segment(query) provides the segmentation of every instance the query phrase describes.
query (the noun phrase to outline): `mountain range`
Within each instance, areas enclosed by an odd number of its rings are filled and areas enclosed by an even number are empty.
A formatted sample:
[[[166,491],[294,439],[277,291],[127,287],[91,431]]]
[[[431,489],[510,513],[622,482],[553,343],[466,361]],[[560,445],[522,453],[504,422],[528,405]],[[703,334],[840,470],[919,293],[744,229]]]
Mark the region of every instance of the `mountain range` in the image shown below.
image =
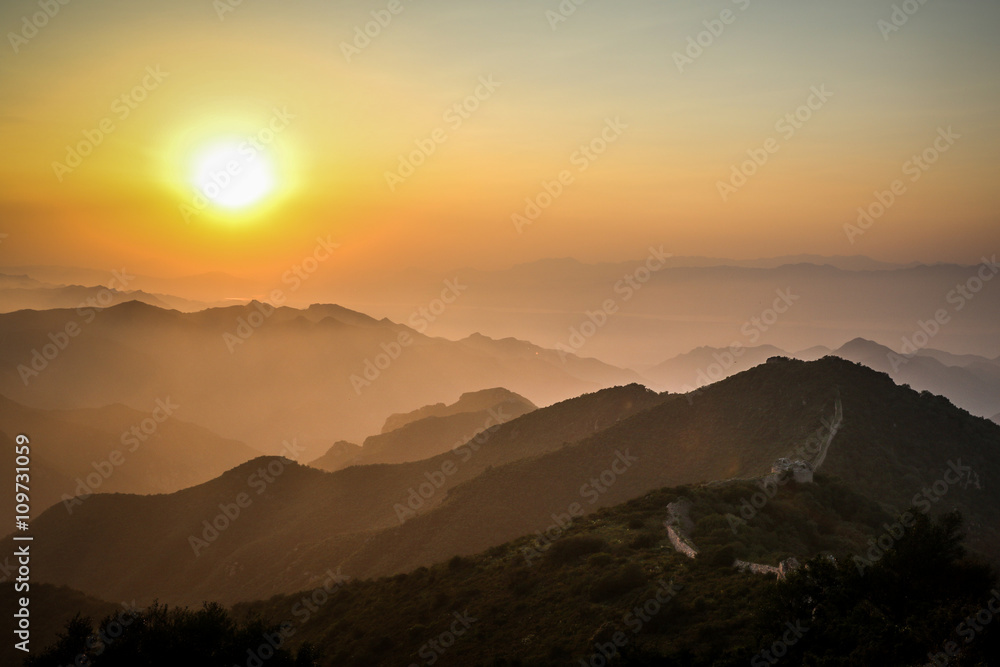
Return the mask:
[[[456,341],[429,337],[411,328],[335,306],[313,306],[305,310],[274,308],[261,303],[180,314],[133,301],[104,309],[28,311],[0,314],[0,335],[6,343],[0,350],[0,393],[24,405],[42,409],[96,407],[119,404],[143,411],[168,396],[179,405],[177,415],[226,437],[241,440],[262,453],[279,453],[284,441],[298,440],[301,461],[314,460],[338,441],[359,441],[380,429],[389,415],[435,402],[453,401],[467,391],[503,386],[542,406],[588,391],[639,380],[636,373],[512,339],[495,340],[479,335]]]
[[[1000,498],[993,481],[1000,473],[1000,426],[968,414],[944,399],[894,384],[887,375],[833,356],[810,362],[777,358],[688,395],[657,394],[636,385],[602,391],[531,412],[499,426],[487,439],[420,462],[356,466],[328,474],[281,458],[257,458],[199,486],[162,496],[95,495],[70,516],[58,506],[42,514],[32,528],[49,547],[34,565],[41,581],[69,586],[102,599],[131,597],[182,602],[251,600],[311,587],[331,568],[353,578],[391,575],[460,555],[472,554],[521,536],[575,521],[584,515],[668,485],[761,477],[779,457],[815,458],[817,442],[829,440],[821,471],[894,512],[925,503],[931,512],[958,507],[968,519],[970,546],[994,561],[1000,556]],[[102,548],[83,552],[70,546],[82,541]],[[928,487],[940,494],[920,501]]]

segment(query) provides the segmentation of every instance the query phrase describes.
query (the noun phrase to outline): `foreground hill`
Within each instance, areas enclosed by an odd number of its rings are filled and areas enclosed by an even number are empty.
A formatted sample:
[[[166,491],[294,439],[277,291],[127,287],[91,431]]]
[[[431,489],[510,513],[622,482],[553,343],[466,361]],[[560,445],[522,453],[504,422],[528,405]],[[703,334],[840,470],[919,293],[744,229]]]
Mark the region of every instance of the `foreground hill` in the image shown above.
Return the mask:
[[[917,665],[955,641],[952,665],[986,665],[1000,648],[1000,630],[988,623],[971,634],[968,619],[986,608],[997,580],[984,568],[964,559],[950,516],[935,525],[922,514],[912,527],[901,531],[881,559],[859,572],[853,560],[893,517],[836,478],[818,475],[814,484],[783,484],[747,525],[730,528],[745,499],[761,491],[755,482],[740,481],[704,486],[660,489],[577,521],[539,548],[537,536],[525,536],[469,557],[458,557],[404,574],[373,580],[350,580],[331,569],[308,590],[235,606],[230,615],[217,608],[166,615],[161,608],[140,611],[143,622],[130,624],[123,639],[92,658],[95,665],[136,664],[156,644],[162,657],[180,662],[193,655],[219,657],[218,664],[249,664],[271,653],[265,637],[283,637],[279,653],[261,663],[331,667],[421,664],[456,665],[651,665],[726,666],[768,664],[779,652],[787,664]],[[664,524],[667,504],[686,501],[701,554],[693,561],[672,549]],[[772,565],[791,556],[806,564],[783,579],[733,569],[734,557]],[[44,653],[30,667],[62,667],[85,650],[83,636]],[[79,602],[66,590],[66,609]]]
[[[32,514],[36,515],[62,500],[98,492],[116,492],[146,494],[172,492],[202,483],[255,456],[255,452],[242,443],[221,437],[204,428],[185,421],[188,406],[177,403],[169,396],[151,403],[142,411],[119,405],[91,409],[47,410],[29,408],[0,396],[0,442],[5,443],[5,451],[13,452],[13,438],[20,433],[28,434],[32,444],[31,473]],[[4,456],[0,468],[6,478],[13,479],[15,462],[13,456]],[[13,525],[13,505],[3,508],[5,525]],[[59,509],[72,511],[79,503],[71,503]]]
[[[347,443],[335,443],[320,459],[310,462],[310,466],[329,471],[334,471],[353,465],[363,465],[379,463],[398,463],[427,459],[462,445],[485,431],[536,409],[530,401],[512,392],[498,388],[463,394],[457,402],[451,405],[440,403],[405,414],[390,415],[381,433],[368,437],[361,447]]]
[[[298,460],[314,460],[338,440],[356,442],[380,429],[388,416],[485,386],[505,386],[541,406],[600,388],[633,382],[637,375],[593,360],[582,359],[514,340],[495,341],[481,336],[459,341],[431,338],[407,327],[332,305],[273,309],[261,303],[183,313],[131,302],[104,309],[24,311],[0,315],[0,393],[23,404],[47,409],[90,407],[120,403],[139,410],[168,395],[186,408],[186,418],[224,436],[240,440],[265,453],[278,453],[282,442],[294,438],[304,447]]]

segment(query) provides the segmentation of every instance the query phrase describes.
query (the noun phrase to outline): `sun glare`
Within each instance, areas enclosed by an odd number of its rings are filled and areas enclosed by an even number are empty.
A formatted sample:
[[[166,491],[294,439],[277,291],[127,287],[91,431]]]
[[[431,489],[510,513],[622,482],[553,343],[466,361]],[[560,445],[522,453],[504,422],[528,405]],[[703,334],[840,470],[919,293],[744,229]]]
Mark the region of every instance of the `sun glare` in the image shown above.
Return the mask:
[[[224,209],[237,210],[246,209],[266,199],[275,190],[276,182],[272,160],[265,148],[245,142],[226,141],[214,144],[203,150],[196,158],[193,171],[193,183],[198,192],[211,203]]]

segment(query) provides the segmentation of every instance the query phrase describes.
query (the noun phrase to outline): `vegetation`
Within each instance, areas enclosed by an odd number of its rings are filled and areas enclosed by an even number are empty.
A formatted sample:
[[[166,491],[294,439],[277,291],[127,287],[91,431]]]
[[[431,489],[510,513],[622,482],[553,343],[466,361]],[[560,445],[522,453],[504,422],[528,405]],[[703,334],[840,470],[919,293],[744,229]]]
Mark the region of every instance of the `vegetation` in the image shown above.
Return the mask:
[[[984,624],[968,644],[958,630],[962,620],[984,608],[997,584],[992,571],[969,560],[961,546],[958,515],[948,514],[935,521],[921,513],[872,561],[860,569],[852,556],[864,553],[896,518],[834,478],[819,476],[816,484],[781,486],[750,520],[733,524],[745,500],[761,490],[755,483],[739,481],[705,486],[665,488],[579,520],[551,543],[532,535],[491,549],[390,577],[337,584],[332,590],[318,589],[224,609],[210,604],[197,612],[153,606],[102,654],[91,657],[93,666],[181,664],[248,665],[248,654],[284,627],[288,638],[266,665],[368,666],[373,665],[562,665],[599,664],[618,665],[763,665],[779,654],[787,665],[921,665],[952,641],[961,649],[947,665],[986,665],[997,654],[1000,623]],[[666,504],[684,496],[692,501],[693,537],[703,554],[693,561],[672,551],[663,526]],[[69,623],[60,642],[28,664],[32,667],[72,664],[67,658],[94,629],[82,618]],[[784,581],[734,570],[732,556],[774,565],[792,555],[806,564]],[[541,554],[526,558],[529,548]]]

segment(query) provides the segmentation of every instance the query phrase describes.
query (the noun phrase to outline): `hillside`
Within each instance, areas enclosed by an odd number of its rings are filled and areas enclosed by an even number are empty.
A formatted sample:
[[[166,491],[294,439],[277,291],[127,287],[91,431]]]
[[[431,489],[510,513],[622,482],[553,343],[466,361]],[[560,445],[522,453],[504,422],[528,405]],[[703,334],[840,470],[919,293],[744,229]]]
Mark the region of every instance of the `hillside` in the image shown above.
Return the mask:
[[[964,559],[949,520],[934,525],[923,518],[901,534],[881,560],[859,574],[852,559],[893,517],[834,477],[819,475],[814,484],[789,484],[778,488],[749,525],[730,530],[730,520],[760,488],[750,481],[659,489],[615,507],[602,509],[540,544],[537,536],[524,536],[472,556],[458,557],[404,574],[373,580],[350,580],[331,568],[314,586],[297,593],[235,605],[228,626],[218,610],[193,628],[191,622],[173,626],[173,642],[162,644],[168,653],[174,644],[207,655],[231,644],[218,636],[236,633],[233,655],[260,654],[262,632],[240,633],[242,627],[259,621],[284,632],[283,650],[323,667],[363,667],[406,664],[475,665],[548,665],[591,664],[725,666],[768,663],[762,655],[785,637],[789,664],[919,664],[954,636],[961,619],[982,609],[997,581],[987,570]],[[683,498],[689,505],[702,555],[692,561],[672,549],[664,525],[666,505]],[[971,644],[963,644],[959,664],[980,665],[1000,648],[1000,633],[988,623]],[[806,565],[783,579],[735,570],[733,556],[774,564],[792,555]],[[116,659],[122,660],[144,645],[127,633]],[[128,632],[164,632],[163,623],[134,623]],[[67,662],[36,662],[32,667],[52,667]],[[210,625],[219,629],[208,640],[202,630]],[[74,592],[66,591],[68,608],[72,606]]]

